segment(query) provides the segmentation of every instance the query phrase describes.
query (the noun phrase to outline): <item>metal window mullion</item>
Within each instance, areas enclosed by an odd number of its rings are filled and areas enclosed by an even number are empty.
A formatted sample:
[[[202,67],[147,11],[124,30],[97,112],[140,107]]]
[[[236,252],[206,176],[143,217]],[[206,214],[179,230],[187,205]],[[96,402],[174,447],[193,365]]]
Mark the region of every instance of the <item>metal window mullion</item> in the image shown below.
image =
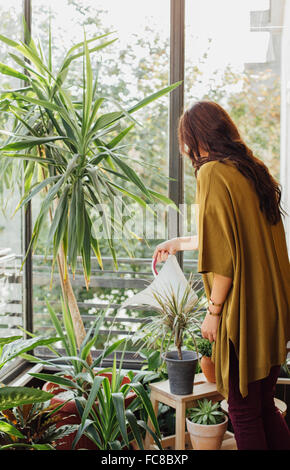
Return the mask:
[[[184,106],[184,61],[185,27],[185,0],[171,0],[170,27],[170,84],[180,81],[183,83],[170,94],[169,113],[169,177],[175,179],[169,181],[169,197],[175,202],[178,207],[184,202],[184,166],[182,157],[180,156],[177,131],[179,118],[183,112]],[[183,216],[173,209],[169,207],[168,216],[168,237],[170,238],[182,236],[183,228]],[[177,255],[180,265],[183,266],[183,253],[179,252]]]
[[[32,261],[32,250],[30,250],[25,263],[24,270],[23,293],[24,322],[24,327],[28,332],[33,332],[33,292]],[[23,244],[23,256],[27,252],[32,235],[32,210],[31,201],[29,201],[24,210],[23,233],[24,231]],[[23,0],[23,15],[27,25],[29,31],[31,34],[31,0]],[[24,42],[27,42],[27,38],[24,32]],[[27,85],[27,82],[24,83]]]

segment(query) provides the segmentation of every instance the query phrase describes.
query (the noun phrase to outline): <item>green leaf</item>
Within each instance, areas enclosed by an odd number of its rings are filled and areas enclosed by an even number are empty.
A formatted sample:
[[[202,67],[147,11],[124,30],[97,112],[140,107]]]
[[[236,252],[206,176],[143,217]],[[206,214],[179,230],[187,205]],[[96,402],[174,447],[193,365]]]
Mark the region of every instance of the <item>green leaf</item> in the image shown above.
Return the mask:
[[[144,387],[141,383],[131,383],[131,387],[140,398],[148,414],[148,416],[152,423],[159,437],[161,437],[157,419],[153,409],[152,404]]]
[[[100,387],[105,378],[104,376],[95,376],[89,395],[86,401],[86,403],[82,417],[82,424],[83,426],[90,413],[96,401],[96,399],[100,389]]]
[[[52,307],[47,300],[48,299],[45,299],[47,308],[50,316],[50,318],[56,330],[56,331],[60,338],[65,348],[67,354],[69,354],[69,350],[65,336],[63,333],[63,329],[61,324],[55,312]]]
[[[35,75],[39,78],[41,82],[45,83],[46,81],[45,77],[31,67],[30,67],[28,62],[23,60],[14,54],[13,53],[9,53],[10,57],[19,65],[30,72]],[[30,87],[25,87],[26,91],[32,88]],[[15,92],[17,92],[21,91],[21,89],[15,89]],[[28,77],[26,75],[25,77],[25,81],[27,81]]]
[[[159,450],[163,450],[160,439],[160,435],[158,433],[158,435],[153,431],[152,430],[144,421],[140,420],[137,421],[137,422],[139,426],[146,430],[153,438],[155,442],[159,449]]]
[[[92,124],[99,109],[104,100],[104,98],[98,98],[94,103],[92,110],[87,127],[88,129],[89,130]]]
[[[23,447],[25,448],[39,450],[55,450],[55,449],[52,445],[48,444],[34,444],[18,443],[14,443],[12,444],[11,444],[0,446],[0,450],[12,449],[17,448],[15,449],[20,448],[20,451]]]
[[[57,166],[58,164],[54,161],[48,158],[43,159],[45,158],[38,157],[34,155],[25,153],[23,154],[15,153],[17,154],[7,153],[3,152],[1,156],[0,154],[0,159],[3,158],[18,158],[24,161],[34,161],[46,167],[49,165]]]
[[[72,61],[84,55],[84,51],[83,51],[68,57],[64,62],[61,68],[62,68],[62,70],[66,69],[70,64]],[[94,51],[100,50],[112,44],[118,40],[116,39],[115,39],[102,43],[102,44],[91,49],[89,49],[89,53],[96,52]]]
[[[84,192],[83,187],[80,179],[78,179],[75,184],[76,207],[76,228],[77,246],[77,250],[79,254],[83,245],[84,240],[85,226],[85,213]]]
[[[22,338],[22,336],[9,336],[11,337],[0,338],[0,347],[4,346],[6,344],[10,344],[8,343],[14,342],[14,341]]]
[[[89,419],[88,419],[80,426],[79,426],[78,430],[72,444],[72,449],[74,450],[79,440],[86,430],[88,428],[93,424],[93,421]]]
[[[73,274],[75,273],[77,260],[77,245],[76,220],[77,204],[76,185],[74,185],[72,191],[72,195],[70,203],[68,223],[68,261],[71,267]]]
[[[23,353],[31,350],[39,346],[43,346],[51,344],[57,341],[59,341],[59,337],[44,338],[46,337],[35,337],[30,339],[19,339],[11,343],[4,345],[0,359],[0,368],[2,368],[4,364],[18,356]]]
[[[20,79],[26,81],[28,81],[28,77],[24,74],[19,72],[16,70],[2,63],[0,63],[0,73]]]
[[[139,449],[144,450],[144,446],[141,434],[139,428],[137,420],[135,416],[131,410],[126,410],[125,414],[128,421],[133,434],[136,441],[138,445]]]
[[[150,194],[144,184],[140,179],[134,170],[127,165],[124,160],[120,158],[113,154],[112,153],[111,157],[115,162],[118,166],[125,174],[129,179],[131,181],[142,191],[142,193],[146,195],[151,202],[152,198]]]
[[[160,90],[150,95],[139,102],[128,110],[128,113],[133,113],[146,106],[150,103],[169,93],[182,84],[182,81],[179,81]]]
[[[173,200],[172,200],[166,196],[162,194],[156,192],[148,188],[148,192],[155,198],[159,200],[163,203],[172,207],[178,211],[179,212],[180,212],[179,208],[176,205]]]
[[[68,138],[64,136],[52,136],[50,137],[38,137],[40,138],[33,137],[27,138],[23,140],[18,140],[17,142],[13,142],[6,145],[0,148],[1,151],[8,151],[21,150],[32,147],[47,143],[56,141],[57,140],[63,140]],[[1,130],[0,133],[4,133]]]
[[[68,185],[63,191],[63,192],[57,206],[51,225],[49,233],[47,239],[47,244],[49,244],[52,240],[56,231],[56,230],[61,222],[62,222],[64,218],[66,222],[66,220],[68,207],[68,195],[70,188]]]
[[[93,363],[92,368],[94,368],[100,365],[102,360],[116,350],[125,340],[123,337],[122,339],[118,340],[115,342],[110,346],[105,348],[102,353]]]
[[[11,436],[14,436],[20,438],[25,438],[25,437],[20,431],[10,424],[3,421],[0,421],[0,432],[2,432]]]
[[[15,387],[4,387],[0,388],[0,410],[3,410],[27,404],[43,402],[49,400],[54,396],[51,394],[37,389],[26,387]]]
[[[69,308],[68,307],[67,302],[62,299],[61,298],[62,306],[63,320],[64,322],[65,330],[67,334],[68,342],[69,346],[70,354],[74,356],[77,356],[77,343],[73,324]]]
[[[113,139],[107,144],[107,148],[111,149],[115,147],[135,126],[135,124],[132,124],[121,132]]]
[[[122,446],[120,442],[121,441],[116,440],[115,441],[111,441],[108,443],[110,447],[111,450],[122,450]]]
[[[57,176],[52,176],[47,178],[40,183],[31,191],[29,195],[23,198],[20,202],[15,210],[15,212],[21,208],[26,204],[36,195],[43,189],[49,185],[50,184],[60,180],[61,176],[62,175],[55,175]]]
[[[66,389],[77,389],[81,391],[83,390],[78,386],[78,384],[77,383],[64,377],[57,376],[52,374],[40,373],[30,373],[28,374],[46,382],[50,382],[61,386]]]
[[[1,41],[6,43],[8,45],[14,47],[14,48],[18,46],[18,43],[2,35],[0,35],[0,39]]]
[[[93,96],[93,78],[89,51],[85,33],[84,34],[84,42],[85,60],[86,74],[84,82],[86,87],[85,92],[84,112],[83,125],[83,136],[88,132],[88,127],[87,125],[89,121],[89,117],[91,109]]]
[[[117,418],[121,433],[126,445],[129,445],[129,443],[126,424],[125,407],[125,399],[123,394],[121,393],[112,393],[112,399]]]
[[[59,247],[65,236],[65,232],[67,227],[68,213],[69,196],[68,196],[70,188],[69,189],[69,185],[64,191],[59,202],[55,215],[52,222],[51,228],[52,236],[54,235],[54,244],[53,249],[54,261],[58,255]],[[56,217],[58,220],[55,221]],[[49,245],[49,239],[48,242]]]
[[[96,239],[91,235],[91,245],[93,249],[95,255],[97,259],[99,265],[102,270],[103,270],[103,264],[100,249],[98,240]]]
[[[80,350],[80,354],[81,358],[85,360],[90,351],[92,347],[95,343],[97,339],[99,334],[99,330],[103,322],[104,317],[106,313],[105,309],[95,321],[94,323],[88,331],[85,338],[82,343]],[[91,336],[94,329],[94,333],[92,339]],[[94,366],[92,366],[92,370]]]

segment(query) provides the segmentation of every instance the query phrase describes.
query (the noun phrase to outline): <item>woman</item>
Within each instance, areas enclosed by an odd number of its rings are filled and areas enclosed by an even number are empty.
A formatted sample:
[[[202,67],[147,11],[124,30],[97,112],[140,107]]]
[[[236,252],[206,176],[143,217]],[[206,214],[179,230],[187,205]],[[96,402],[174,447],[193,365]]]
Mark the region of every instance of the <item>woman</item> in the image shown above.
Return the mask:
[[[202,336],[214,342],[213,357],[215,364],[217,390],[228,400],[230,417],[234,430],[238,449],[290,449],[290,432],[282,416],[274,404],[274,392],[281,365],[286,359],[286,345],[290,338],[290,270],[280,202],[281,194],[279,186],[266,167],[243,142],[236,126],[222,107],[215,103],[203,101],[195,104],[180,117],[179,140],[181,153],[191,159],[197,181],[197,201],[199,209],[198,237],[181,237],[164,242],[157,246],[153,255],[158,262],[165,261],[169,255],[181,250],[198,250],[198,272],[202,274],[205,290],[209,304],[201,329]]]

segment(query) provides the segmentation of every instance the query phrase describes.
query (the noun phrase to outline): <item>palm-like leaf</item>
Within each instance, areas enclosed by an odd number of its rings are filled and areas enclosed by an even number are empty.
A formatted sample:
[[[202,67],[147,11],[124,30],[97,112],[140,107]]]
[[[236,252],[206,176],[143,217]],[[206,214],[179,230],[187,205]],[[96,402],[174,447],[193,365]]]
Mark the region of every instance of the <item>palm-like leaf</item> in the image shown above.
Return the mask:
[[[21,59],[19,55],[11,54],[16,63],[26,70],[27,76],[16,70],[0,64],[0,73],[10,74],[27,81],[29,86],[23,90],[13,92],[9,107],[11,114],[17,102],[22,114],[14,113],[18,132],[12,134],[2,148],[1,157],[30,161],[36,170],[38,164],[47,168],[49,176],[32,189],[35,182],[35,176],[33,177],[20,207],[31,199],[43,188],[47,188],[48,193],[34,228],[34,233],[31,248],[35,247],[47,213],[56,198],[61,208],[55,211],[49,238],[54,247],[53,253],[55,261],[58,251],[66,235],[66,223],[68,232],[68,262],[75,273],[77,256],[82,256],[87,286],[90,278],[90,254],[92,249],[96,253],[96,239],[93,235],[91,205],[107,203],[112,194],[120,194],[143,206],[155,199],[167,203],[172,201],[147,188],[132,167],[126,163],[126,154],[114,149],[130,131],[134,125],[127,126],[116,135],[116,125],[143,107],[173,90],[179,83],[164,88],[126,109],[118,101],[113,104],[119,109],[101,114],[101,107],[113,99],[97,95],[95,86],[90,54],[112,44],[116,39],[105,41],[91,48],[89,44],[102,40],[108,35],[98,36],[75,45],[66,54],[58,71],[54,72],[52,68],[51,46],[47,64],[40,46],[38,48],[30,36],[26,44],[13,41],[1,35],[0,39],[30,62]],[[79,57],[83,57],[83,101],[75,104],[63,86],[64,80],[69,72],[70,64]],[[112,170],[112,164],[115,172],[123,177],[125,186],[115,183],[107,175],[106,170]],[[113,240],[108,231],[108,244],[116,264],[117,263]],[[101,265],[101,257],[98,249],[98,259]],[[111,222],[118,224],[118,220],[111,219]],[[128,184],[135,188],[136,192],[131,190]],[[49,45],[52,37],[49,32]],[[58,177],[66,175],[64,179]],[[61,227],[57,229],[61,220]]]

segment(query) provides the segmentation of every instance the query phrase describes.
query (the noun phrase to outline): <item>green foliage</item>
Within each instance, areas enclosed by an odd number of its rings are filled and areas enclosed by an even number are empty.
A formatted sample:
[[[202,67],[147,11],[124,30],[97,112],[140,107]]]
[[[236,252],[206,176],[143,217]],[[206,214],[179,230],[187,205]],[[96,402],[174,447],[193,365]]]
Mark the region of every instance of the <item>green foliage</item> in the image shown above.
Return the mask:
[[[60,440],[75,431],[78,425],[64,425],[57,427],[58,423],[63,420],[63,416],[59,412],[60,409],[46,403],[37,403],[18,406],[12,409],[3,410],[0,413],[0,449],[16,449],[21,450],[23,444],[23,449],[35,448],[34,445],[43,446],[47,445],[47,449],[53,450],[56,440]]]
[[[52,394],[37,389],[26,387],[21,387],[5,386],[0,389],[0,410],[6,410],[6,409],[19,406],[33,403],[37,403],[46,401],[52,397]]]
[[[112,370],[112,375],[110,380],[106,377],[96,376],[91,387],[90,392],[86,400],[77,397],[76,401],[81,419],[81,424],[73,443],[73,449],[83,434],[91,439],[100,450],[120,450],[125,447],[128,447],[130,442],[135,439],[139,448],[144,450],[143,438],[144,431],[150,432],[160,450],[162,449],[160,441],[161,436],[157,420],[148,394],[144,386],[139,380],[143,373],[135,375],[132,373],[127,374],[131,379],[129,383],[123,383],[124,375],[120,368],[117,370],[115,358]],[[146,410],[146,415],[151,421],[154,431],[148,427],[145,420],[137,418],[136,413]],[[126,405],[126,397],[133,392],[137,395]],[[96,400],[98,403],[96,407]]]
[[[94,381],[95,375],[94,369],[101,366],[102,361],[120,347],[124,341],[123,339],[114,342],[109,346],[105,346],[101,354],[95,359],[91,365],[87,363],[86,358],[97,341],[99,336],[99,331],[107,310],[100,311],[97,317],[89,329],[79,349],[77,348],[75,332],[73,328],[71,315],[66,303],[62,300],[62,323],[59,319],[57,314],[50,304],[46,302],[50,317],[53,325],[57,333],[62,347],[65,351],[65,355],[61,355],[56,348],[50,347],[50,351],[55,355],[50,359],[45,360],[29,354],[22,354],[22,357],[32,362],[41,363],[45,365],[51,365],[59,371],[53,375],[44,373],[32,374],[31,375],[45,381],[51,382],[67,390],[70,390],[73,396],[84,396]],[[37,336],[34,335],[34,341],[37,341]]]
[[[23,162],[29,162],[30,174],[26,181],[25,193],[17,208],[24,206],[44,189],[46,193],[34,225],[30,248],[35,249],[42,228],[49,212],[52,218],[48,241],[53,243],[53,262],[55,262],[60,245],[64,243],[69,264],[74,275],[78,256],[82,257],[85,280],[88,287],[91,272],[90,255],[93,250],[102,268],[102,262],[96,229],[102,227],[104,232],[102,238],[106,239],[116,266],[117,262],[114,244],[114,233],[121,229],[132,239],[132,233],[128,233],[119,214],[107,213],[103,206],[117,199],[123,195],[144,207],[149,202],[160,201],[165,202],[164,197],[144,185],[137,173],[126,162],[127,158],[126,149],[120,142],[133,127],[131,124],[124,132],[120,124],[125,120],[138,124],[133,114],[176,88],[180,83],[168,86],[147,96],[126,109],[120,102],[97,93],[98,76],[93,76],[90,55],[112,44],[117,39],[103,40],[112,33],[107,33],[87,40],[85,35],[83,42],[76,44],[67,51],[57,72],[52,67],[51,46],[47,60],[42,54],[41,50],[28,35],[28,44],[12,41],[1,35],[0,40],[30,61],[29,63],[12,54],[13,59],[28,72],[26,88],[21,91],[14,91],[5,98],[10,101],[9,111],[15,120],[14,129],[1,149],[1,158],[19,159]],[[74,102],[64,86],[71,64],[78,58],[83,58],[83,96],[81,102]],[[18,76],[19,72],[9,67],[0,67],[0,73]],[[105,104],[113,104],[116,109],[109,112],[103,108]],[[171,202],[166,197],[166,203]]]
[[[204,339],[198,339],[197,344],[198,351],[202,356],[211,357],[212,355],[212,346],[211,342],[207,339],[202,338]]]
[[[187,415],[189,419],[193,422],[198,424],[209,425],[213,425],[222,423],[225,419],[225,414],[220,410],[220,406],[219,402],[213,404],[211,400],[203,399],[203,400],[197,400],[198,406],[193,408],[189,408],[187,411]]]
[[[143,378],[143,383],[153,382],[156,381],[167,380],[168,378],[167,370],[164,361],[162,361],[161,355],[159,350],[151,351],[153,350],[142,349],[139,353],[140,357],[144,359],[144,364],[142,367],[143,371],[151,372]]]
[[[0,369],[8,362],[15,358],[20,356],[26,352],[29,351],[38,346],[50,345],[60,339],[57,337],[48,337],[50,338],[42,337],[36,337],[29,339],[22,339],[21,336],[11,336],[13,337],[1,338],[0,341]]]

